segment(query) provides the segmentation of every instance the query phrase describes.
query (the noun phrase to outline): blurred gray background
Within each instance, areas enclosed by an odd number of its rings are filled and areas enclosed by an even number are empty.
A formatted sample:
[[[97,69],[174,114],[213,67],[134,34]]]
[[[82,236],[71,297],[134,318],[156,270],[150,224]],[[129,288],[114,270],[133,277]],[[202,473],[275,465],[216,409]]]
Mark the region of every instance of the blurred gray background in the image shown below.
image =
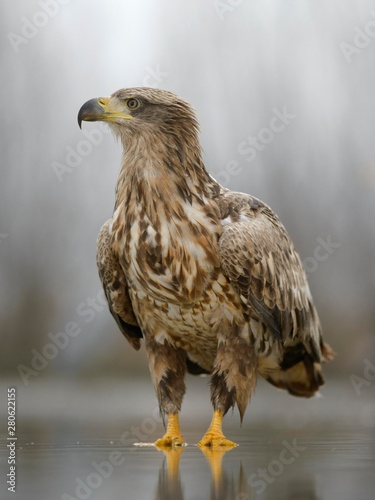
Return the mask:
[[[375,2],[342,0],[321,1],[241,0],[170,2],[164,0],[50,1],[20,0],[16,2],[0,2],[1,68],[0,275],[1,375],[26,384],[37,379],[143,375],[148,371],[144,353],[135,354],[119,332],[103,301],[95,261],[96,236],[102,223],[111,215],[121,148],[103,126],[87,123],[80,132],[76,118],[80,106],[89,98],[110,94],[121,87],[154,86],[174,91],[193,104],[199,116],[206,165],[214,177],[231,189],[245,191],[262,199],[278,213],[293,239],[303,259],[327,339],[338,353],[337,360],[326,371],[349,380],[351,374],[363,375],[365,358],[374,362],[375,143],[374,138]]]

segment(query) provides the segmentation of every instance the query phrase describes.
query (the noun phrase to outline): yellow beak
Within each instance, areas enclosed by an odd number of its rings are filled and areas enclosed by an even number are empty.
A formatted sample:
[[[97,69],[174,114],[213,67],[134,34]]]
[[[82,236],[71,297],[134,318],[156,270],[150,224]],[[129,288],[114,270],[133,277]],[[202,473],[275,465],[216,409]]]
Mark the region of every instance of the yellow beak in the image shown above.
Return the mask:
[[[100,98],[94,98],[87,101],[80,109],[78,115],[78,122],[80,129],[81,127],[82,121],[98,121],[115,122],[119,119],[130,119],[134,118],[131,115],[123,113],[124,112],[116,107],[116,103],[113,103],[111,97],[102,97]]]

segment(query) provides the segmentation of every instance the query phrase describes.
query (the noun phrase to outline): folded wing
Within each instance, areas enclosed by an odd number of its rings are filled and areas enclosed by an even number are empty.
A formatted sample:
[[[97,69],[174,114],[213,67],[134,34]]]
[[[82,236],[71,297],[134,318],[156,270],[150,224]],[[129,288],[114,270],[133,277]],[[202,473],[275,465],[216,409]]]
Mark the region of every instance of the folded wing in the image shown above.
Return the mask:
[[[97,241],[97,263],[99,274],[108,303],[110,311],[121,331],[134,349],[140,350],[140,339],[143,337],[142,332],[135,317],[128,291],[128,287],[125,276],[117,258],[112,249],[108,228],[111,222],[110,218],[102,227],[99,233]]]

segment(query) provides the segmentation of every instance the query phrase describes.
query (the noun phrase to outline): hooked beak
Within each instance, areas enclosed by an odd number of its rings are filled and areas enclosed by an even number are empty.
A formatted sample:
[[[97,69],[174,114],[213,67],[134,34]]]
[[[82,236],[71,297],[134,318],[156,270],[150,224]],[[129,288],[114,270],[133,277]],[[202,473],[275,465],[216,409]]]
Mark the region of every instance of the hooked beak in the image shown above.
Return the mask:
[[[118,102],[113,102],[111,97],[102,97],[100,98],[94,98],[87,101],[80,109],[78,115],[78,122],[80,129],[81,127],[82,121],[94,121],[115,122],[119,119],[130,119],[134,118],[129,114],[125,114],[120,108],[119,110]]]

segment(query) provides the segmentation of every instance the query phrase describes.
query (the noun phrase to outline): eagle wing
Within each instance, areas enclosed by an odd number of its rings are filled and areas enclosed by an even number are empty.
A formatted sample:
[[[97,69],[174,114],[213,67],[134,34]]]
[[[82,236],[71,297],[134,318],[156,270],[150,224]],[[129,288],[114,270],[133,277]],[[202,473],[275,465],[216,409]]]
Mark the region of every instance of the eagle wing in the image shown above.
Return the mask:
[[[320,372],[320,362],[330,358],[331,354],[329,346],[322,341],[320,322],[312,299],[304,270],[300,259],[289,236],[277,216],[266,204],[249,195],[227,191],[221,195],[220,204],[223,229],[219,244],[222,269],[241,299],[245,313],[249,318],[252,334],[259,353],[268,356],[267,350],[275,344],[281,346],[279,364],[265,377],[273,384],[287,389],[294,394],[311,395],[323,381]],[[307,378],[306,383],[295,378]],[[301,376],[301,362],[305,367]]]
[[[135,317],[128,291],[128,286],[125,276],[118,260],[112,249],[109,232],[109,226],[112,219],[108,219],[100,230],[97,241],[97,263],[99,274],[108,303],[110,311],[121,331],[135,350],[140,350],[140,339],[143,337],[142,332]]]

